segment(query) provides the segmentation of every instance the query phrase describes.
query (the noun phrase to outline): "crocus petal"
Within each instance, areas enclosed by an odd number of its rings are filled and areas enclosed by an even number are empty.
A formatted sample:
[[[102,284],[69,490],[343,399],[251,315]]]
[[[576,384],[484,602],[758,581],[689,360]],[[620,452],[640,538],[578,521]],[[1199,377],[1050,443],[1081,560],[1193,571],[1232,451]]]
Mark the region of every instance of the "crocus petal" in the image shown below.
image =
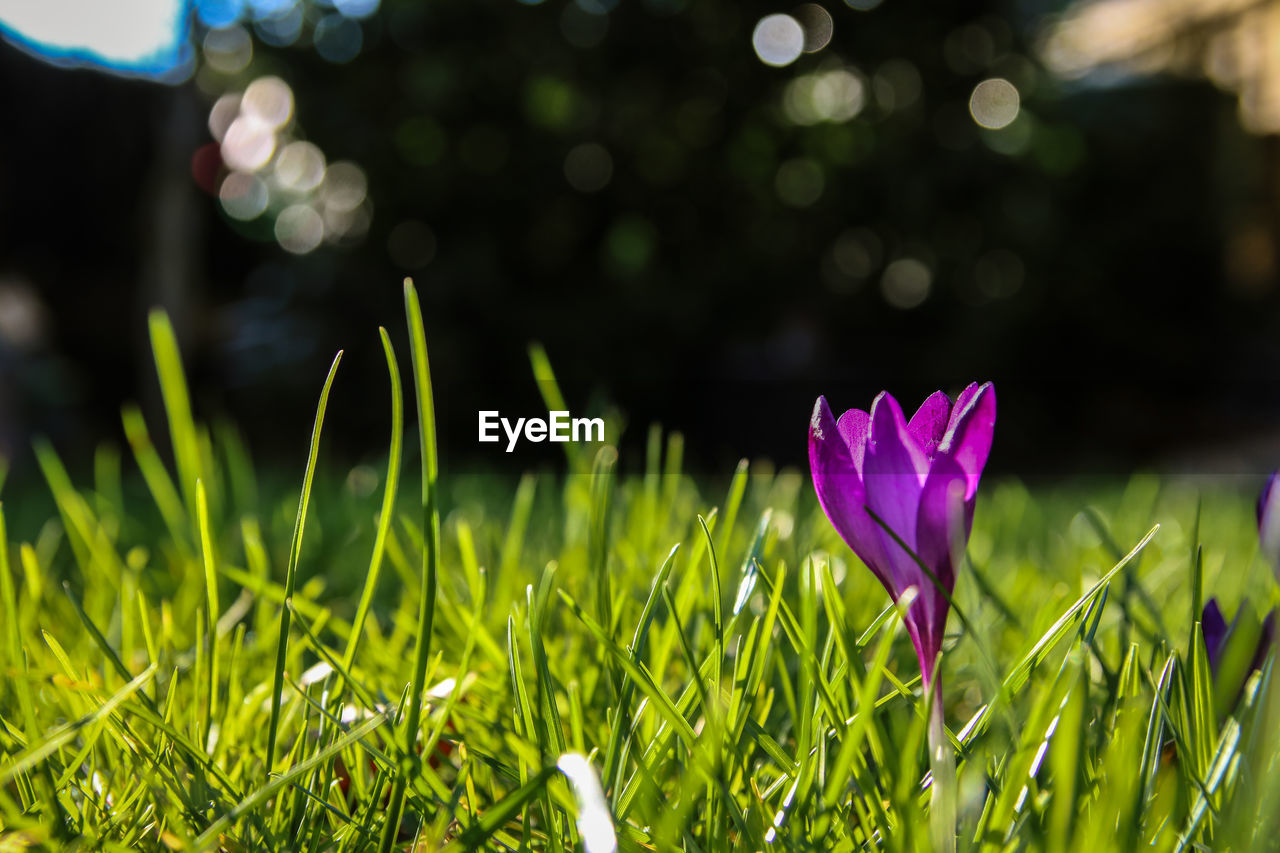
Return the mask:
[[[1204,604],[1201,621],[1201,630],[1211,670],[1216,672],[1219,660],[1228,632],[1228,626],[1215,597],[1210,599]]]
[[[901,408],[891,395],[883,392],[876,398],[871,411],[871,429],[863,470],[868,506],[909,545],[914,546],[916,518],[921,490],[929,465],[917,441],[907,428]]]
[[[879,473],[914,474],[921,485],[929,469],[929,462],[919,442],[907,426],[905,417],[897,400],[887,392],[881,392],[873,403],[870,414],[870,432],[868,440],[868,457],[878,454],[880,458]]]
[[[845,441],[825,397],[819,397],[816,402],[811,419],[809,434],[809,456],[816,490],[826,510],[826,497],[842,499],[846,495],[860,494],[862,487],[860,475],[852,457],[849,445]]]
[[[1280,572],[1280,489],[1275,488],[1279,471],[1270,476],[1260,495],[1257,507],[1257,513],[1261,551],[1276,572]]]
[[[972,523],[972,505],[964,499],[966,484],[966,473],[954,459],[941,458],[936,460],[923,487],[918,508],[916,531],[917,554],[926,565],[930,566],[949,592],[954,586],[954,566],[966,544]]]
[[[870,418],[867,412],[856,409],[850,409],[843,414],[837,423],[838,431],[848,447],[856,470],[861,475],[863,467],[866,446],[870,428]]]
[[[863,480],[857,465],[825,398],[821,397],[816,402],[810,425],[809,451],[812,479],[822,509],[843,539],[896,599],[900,590],[886,572],[887,562],[884,555],[879,528],[864,509],[865,493]]]
[[[936,391],[926,399],[909,421],[908,428],[916,438],[927,458],[932,458],[946,431],[952,410],[951,400],[942,392]]]
[[[978,392],[981,386],[974,381],[964,388],[956,398],[951,414],[953,419],[963,411]]]
[[[871,431],[863,473],[866,505],[910,550],[915,548],[918,510],[924,478],[928,470],[928,463],[914,437],[908,430],[902,412],[895,399],[885,392],[876,398],[871,411]],[[882,550],[888,560],[881,569],[891,576],[898,591],[913,585],[923,588],[927,581],[912,558],[878,522],[869,519],[879,530]]]
[[[1273,472],[1269,477],[1264,485],[1259,497],[1257,505],[1257,520],[1260,527],[1262,526],[1265,517],[1270,507],[1273,491],[1277,477],[1280,472]]]
[[[996,414],[996,399],[993,385],[989,381],[970,393],[968,387],[961,395],[953,411],[947,431],[937,450],[937,454],[951,457],[957,461],[966,474],[966,499],[972,499],[975,493],[992,444]],[[960,400],[965,401],[962,409]]]
[[[943,456],[935,461],[922,490],[918,511],[916,530],[917,556],[932,572],[949,595],[955,584],[955,567],[963,551],[972,521],[972,505],[964,500],[967,475],[955,460]],[[926,659],[931,665],[941,647],[949,605],[948,597],[920,570],[924,580],[920,603],[920,646],[917,650],[924,668]]]

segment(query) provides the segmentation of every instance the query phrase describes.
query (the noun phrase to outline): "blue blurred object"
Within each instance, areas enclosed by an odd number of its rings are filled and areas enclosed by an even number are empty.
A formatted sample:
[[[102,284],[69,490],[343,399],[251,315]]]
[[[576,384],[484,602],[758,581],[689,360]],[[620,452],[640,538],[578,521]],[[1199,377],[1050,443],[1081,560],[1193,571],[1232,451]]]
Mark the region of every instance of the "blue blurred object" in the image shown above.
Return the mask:
[[[201,23],[212,29],[228,27],[238,22],[242,16],[245,4],[244,0],[195,0],[195,11]]]
[[[57,65],[89,68],[172,83],[184,81],[194,68],[194,50],[190,40],[190,0],[0,0],[0,33],[7,40],[39,58]]]

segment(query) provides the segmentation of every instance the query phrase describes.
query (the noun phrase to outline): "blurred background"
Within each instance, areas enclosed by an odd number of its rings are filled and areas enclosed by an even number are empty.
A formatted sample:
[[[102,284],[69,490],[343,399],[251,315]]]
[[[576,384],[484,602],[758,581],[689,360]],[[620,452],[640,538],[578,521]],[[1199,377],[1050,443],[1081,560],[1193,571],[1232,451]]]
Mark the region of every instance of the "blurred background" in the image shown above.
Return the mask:
[[[884,387],[912,408],[929,391],[992,378],[1000,391],[1001,425],[992,467],[1033,477],[1165,467],[1221,473],[1262,472],[1280,463],[1280,3],[1275,0],[997,0],[925,4],[894,0],[542,0],[127,0],[0,0],[0,455],[31,471],[30,438],[45,434],[74,459],[105,438],[121,444],[120,403],[138,399],[161,422],[145,312],[163,306],[178,328],[198,413],[236,420],[259,462],[301,468],[317,394],[335,349],[346,350],[327,424],[328,453],[355,461],[386,452],[387,380],[376,328],[385,324],[406,357],[401,281],[411,275],[422,294],[447,466],[503,469],[557,457],[559,449],[524,444],[516,457],[476,442],[476,410],[491,407],[513,416],[544,412],[528,363],[528,344],[544,344],[576,415],[619,407],[634,468],[650,421],[684,431],[694,469],[725,474],[743,454],[803,464],[807,418],[819,392],[838,410],[865,405]]]

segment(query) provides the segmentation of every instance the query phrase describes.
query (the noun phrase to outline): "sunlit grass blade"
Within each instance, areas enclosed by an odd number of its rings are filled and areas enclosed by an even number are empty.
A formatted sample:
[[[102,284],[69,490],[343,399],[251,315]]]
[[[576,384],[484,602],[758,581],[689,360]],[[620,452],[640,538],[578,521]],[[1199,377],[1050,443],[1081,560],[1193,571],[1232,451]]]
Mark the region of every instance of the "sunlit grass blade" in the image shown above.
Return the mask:
[[[379,716],[365,721],[326,747],[305,760],[297,762],[285,772],[275,777],[246,797],[233,808],[218,818],[195,840],[193,847],[198,850],[209,849],[220,834],[240,816],[251,812],[271,799],[273,795],[310,773],[314,769],[329,761],[348,746],[362,739],[386,721],[383,717]]]
[[[374,544],[361,595],[343,657],[343,664],[348,669],[353,665],[363,631],[372,603],[385,553],[387,537],[392,524],[402,458],[403,428],[403,397],[398,362],[386,328],[380,328],[379,332],[386,359],[391,389],[391,431],[388,464]]]
[[[419,428],[419,444],[421,463],[421,504],[424,545],[422,553],[420,593],[408,703],[402,735],[406,756],[414,756],[422,709],[422,695],[435,615],[439,553],[440,525],[437,492],[438,468],[434,406],[424,327],[418,297],[411,280],[406,279],[404,285],[405,304],[411,345],[411,354]],[[389,851],[399,829],[408,777],[414,770],[414,761],[407,757],[401,763],[394,780],[387,817],[380,843],[382,853]]]
[[[192,531],[196,530],[196,480],[208,478],[204,468],[185,375],[175,333],[168,317],[162,310],[152,310],[149,316],[149,332],[162,396],[170,429],[172,448],[178,474],[178,490],[183,495]]]
[[[321,393],[313,426],[308,456],[289,553],[289,558],[284,588],[284,597],[286,604],[290,601],[295,590],[298,563],[300,556],[306,519],[319,451],[319,443],[330,392],[342,355],[339,350],[328,372]],[[283,607],[281,611],[275,663],[270,698],[271,702],[265,768],[270,771],[275,759],[284,675],[286,663],[291,611],[290,607]]]

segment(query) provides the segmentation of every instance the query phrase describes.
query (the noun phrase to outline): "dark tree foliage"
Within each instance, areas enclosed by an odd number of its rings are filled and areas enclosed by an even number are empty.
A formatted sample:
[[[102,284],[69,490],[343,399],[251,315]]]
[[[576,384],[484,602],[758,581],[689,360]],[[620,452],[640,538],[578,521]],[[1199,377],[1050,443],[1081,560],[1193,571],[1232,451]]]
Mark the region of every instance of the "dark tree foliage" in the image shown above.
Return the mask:
[[[540,404],[525,354],[531,340],[544,343],[574,405],[620,404],[632,426],[627,442],[638,446],[650,420],[687,432],[696,462],[719,472],[738,455],[762,453],[789,463],[802,459],[805,419],[818,392],[839,408],[866,404],[884,386],[905,400],[981,378],[997,381],[1003,431],[993,466],[1031,474],[1105,470],[1159,459],[1185,441],[1230,439],[1276,411],[1259,391],[1277,358],[1272,283],[1240,288],[1227,273],[1224,245],[1251,209],[1274,152],[1236,127],[1231,100],[1202,83],[1168,80],[1096,90],[1057,81],[1034,60],[1045,3],[885,3],[866,13],[831,2],[832,42],[784,69],[765,66],[752,51],[752,28],[763,15],[800,9],[723,0],[634,0],[526,5],[511,0],[391,0],[362,24],[363,50],[350,63],[328,63],[305,43],[277,49],[261,43],[240,79],[208,74],[175,89],[50,68],[5,48],[3,113],[19,119],[0,140],[0,270],[33,280],[56,319],[45,362],[71,376],[63,402],[27,402],[29,426],[82,438],[113,430],[120,399],[152,396],[141,317],[148,303],[173,304],[204,408],[231,412],[263,454],[297,445],[332,350],[348,350],[330,418],[335,442],[356,455],[381,441],[388,405],[374,324],[389,324],[400,346],[400,278],[413,274],[423,298],[447,457],[457,464],[506,464],[474,441],[477,408],[536,414]],[[267,72],[285,78],[297,95],[297,134],[367,170],[374,217],[363,241],[294,257],[270,241],[270,226],[229,220],[186,172],[217,84],[229,90]],[[180,247],[189,264],[188,292],[169,294],[151,274],[159,172],[181,170],[194,222]],[[846,71],[860,86],[861,110],[848,120],[801,122],[786,102],[799,77]],[[968,114],[973,87],[991,76],[1012,80],[1023,96],[1014,126],[984,131]]]

